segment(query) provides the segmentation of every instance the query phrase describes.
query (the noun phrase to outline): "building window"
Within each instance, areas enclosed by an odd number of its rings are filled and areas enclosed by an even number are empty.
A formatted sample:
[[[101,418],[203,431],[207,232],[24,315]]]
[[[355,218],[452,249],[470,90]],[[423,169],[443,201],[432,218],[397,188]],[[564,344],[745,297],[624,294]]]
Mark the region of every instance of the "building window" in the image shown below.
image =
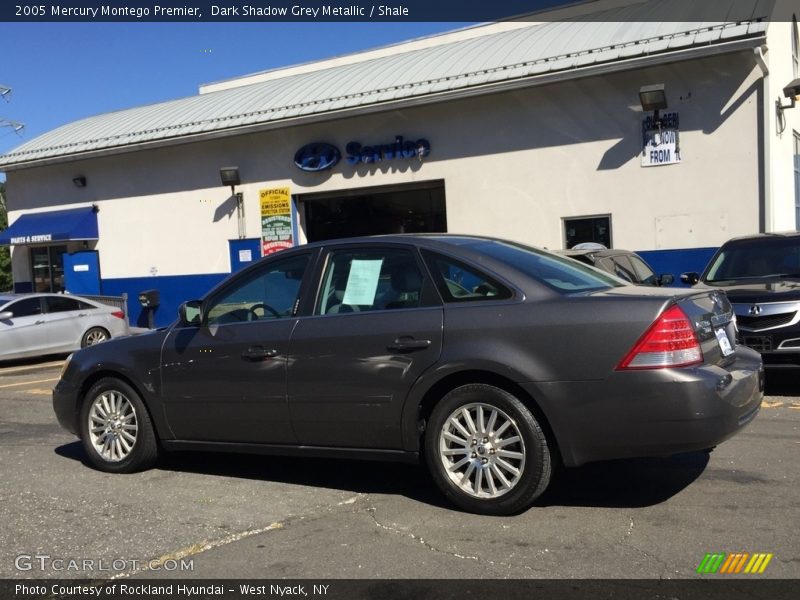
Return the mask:
[[[797,230],[800,230],[800,133],[794,131],[794,176],[795,198],[795,226]]]
[[[572,248],[577,244],[587,242],[594,242],[602,244],[608,248],[611,247],[611,216],[591,216],[587,217],[564,218],[564,247],[568,249]]]

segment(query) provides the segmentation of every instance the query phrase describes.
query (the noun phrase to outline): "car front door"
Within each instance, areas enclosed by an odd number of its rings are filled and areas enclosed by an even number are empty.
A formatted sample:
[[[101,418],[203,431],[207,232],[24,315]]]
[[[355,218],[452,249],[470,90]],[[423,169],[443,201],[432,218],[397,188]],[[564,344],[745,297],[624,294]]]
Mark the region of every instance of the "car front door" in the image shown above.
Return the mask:
[[[402,448],[400,423],[403,405],[409,390],[422,373],[436,363],[441,353],[443,312],[439,298],[413,246],[337,247],[328,252],[322,268],[319,290],[312,314],[298,320],[290,345],[291,359],[288,366],[289,402],[293,426],[301,445],[398,449]]]
[[[0,320],[0,358],[15,356],[30,356],[47,353],[47,336],[44,327],[44,320],[40,295],[21,299],[6,305],[1,312],[11,311],[13,315],[10,319]]]
[[[181,440],[282,444],[296,443],[291,428],[287,404],[286,375],[289,339],[297,321],[295,315],[297,303],[312,253],[305,253],[287,258],[265,261],[255,268],[245,271],[204,300],[202,325],[176,327],[167,335],[162,350],[162,395],[167,418],[174,435]]]

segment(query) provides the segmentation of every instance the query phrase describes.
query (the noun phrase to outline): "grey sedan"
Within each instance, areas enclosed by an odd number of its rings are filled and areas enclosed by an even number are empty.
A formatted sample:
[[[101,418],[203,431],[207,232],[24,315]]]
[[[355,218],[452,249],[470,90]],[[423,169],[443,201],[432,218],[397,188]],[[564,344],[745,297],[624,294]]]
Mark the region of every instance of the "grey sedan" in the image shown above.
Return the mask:
[[[84,349],[72,357],[54,391],[54,409],[61,425],[81,438],[89,460],[102,471],[128,472],[153,466],[160,451],[205,450],[410,461],[424,460],[443,494],[462,509],[487,514],[512,514],[527,508],[547,487],[556,464],[571,467],[591,461],[709,449],[738,432],[757,415],[763,393],[763,369],[758,353],[737,345],[731,304],[722,292],[635,287],[570,259],[515,243],[479,237],[429,235],[376,237],[322,242],[282,251],[228,278],[202,299],[182,304],[177,321],[165,329]]]
[[[67,353],[115,337],[126,335],[128,331],[127,319],[121,310],[83,297],[61,294],[43,294],[0,294],[0,360],[16,359],[50,354]]]

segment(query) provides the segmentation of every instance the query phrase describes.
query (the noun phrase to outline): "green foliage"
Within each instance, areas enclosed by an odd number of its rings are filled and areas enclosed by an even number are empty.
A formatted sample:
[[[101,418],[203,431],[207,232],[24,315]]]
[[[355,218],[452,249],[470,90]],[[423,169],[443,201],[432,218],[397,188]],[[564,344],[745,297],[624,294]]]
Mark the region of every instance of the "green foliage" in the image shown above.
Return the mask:
[[[0,246],[0,291],[7,291],[12,289],[11,262],[9,248],[5,246]],[[8,225],[5,198],[5,183],[0,181],[0,231],[4,230]]]

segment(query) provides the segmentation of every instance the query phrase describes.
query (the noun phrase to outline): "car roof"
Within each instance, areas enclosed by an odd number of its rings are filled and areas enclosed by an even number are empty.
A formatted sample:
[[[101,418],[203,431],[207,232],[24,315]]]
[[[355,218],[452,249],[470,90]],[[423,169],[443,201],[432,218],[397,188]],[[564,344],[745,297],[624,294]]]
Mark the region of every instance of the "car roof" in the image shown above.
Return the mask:
[[[296,249],[307,248],[329,247],[343,245],[369,243],[399,243],[433,247],[444,245],[457,246],[469,245],[482,242],[516,243],[512,241],[485,236],[439,233],[414,233],[412,234],[393,234],[355,237],[318,241],[296,247]]]
[[[95,304],[96,302],[90,299],[78,295],[63,293],[39,292],[34,292],[32,293],[4,293],[0,294],[0,303],[5,303],[24,298],[43,297],[48,297],[69,298]]]
[[[725,242],[726,245],[731,242],[748,241],[762,239],[791,238],[800,237],[800,231],[784,231],[782,232],[777,232],[761,233],[742,236],[732,238]]]

